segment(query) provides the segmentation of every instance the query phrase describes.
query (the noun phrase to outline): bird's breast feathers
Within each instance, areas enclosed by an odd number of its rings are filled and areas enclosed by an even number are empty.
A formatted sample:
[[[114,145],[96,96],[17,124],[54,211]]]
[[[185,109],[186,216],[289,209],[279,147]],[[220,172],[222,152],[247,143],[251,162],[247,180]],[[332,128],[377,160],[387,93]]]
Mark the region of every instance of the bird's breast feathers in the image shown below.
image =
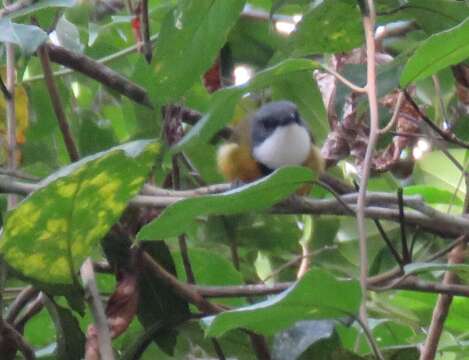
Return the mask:
[[[306,161],[310,153],[311,147],[311,139],[306,128],[295,123],[284,126],[278,126],[270,136],[261,143],[254,147],[253,151],[253,155],[256,160],[271,169],[276,169],[283,166],[290,165],[301,165]]]

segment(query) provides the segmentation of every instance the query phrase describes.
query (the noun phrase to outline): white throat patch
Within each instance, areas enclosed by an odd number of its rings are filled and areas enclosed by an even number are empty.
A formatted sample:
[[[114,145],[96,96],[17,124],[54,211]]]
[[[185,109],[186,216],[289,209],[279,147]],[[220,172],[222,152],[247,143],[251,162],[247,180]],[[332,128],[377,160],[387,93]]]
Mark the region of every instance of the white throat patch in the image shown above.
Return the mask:
[[[294,123],[286,126],[277,127],[271,135],[259,145],[253,149],[253,155],[256,160],[271,169],[275,169],[287,165],[300,165],[306,161],[311,149],[311,142],[310,137],[307,131],[303,126]]]

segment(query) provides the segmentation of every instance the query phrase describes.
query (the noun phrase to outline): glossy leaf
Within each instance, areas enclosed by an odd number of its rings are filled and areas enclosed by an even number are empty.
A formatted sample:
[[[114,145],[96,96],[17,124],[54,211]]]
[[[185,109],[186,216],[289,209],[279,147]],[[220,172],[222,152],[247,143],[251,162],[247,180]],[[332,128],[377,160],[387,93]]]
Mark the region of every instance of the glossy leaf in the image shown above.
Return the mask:
[[[308,168],[294,166],[281,168],[269,175],[254,182],[223,193],[190,198],[177,202],[163,211],[159,217],[143,227],[137,235],[138,240],[160,239],[178,235],[184,232],[197,216],[208,215],[222,215],[235,214],[250,211],[259,211],[267,208],[288,196],[304,183],[314,180],[315,174]]]
[[[176,8],[168,14],[162,26],[156,49],[156,62],[157,78],[155,86],[158,92],[156,103],[165,103],[179,98],[210,68],[226,40],[229,31],[236,21],[245,4],[245,0],[200,0],[196,1],[184,0],[179,2]]]
[[[215,316],[204,318],[204,323],[207,327],[206,336],[219,336],[230,330],[241,327],[246,328],[264,334],[272,334],[289,326],[299,320],[316,319],[325,319],[356,314],[359,308],[361,292],[359,284],[356,280],[339,280],[323,270],[314,268],[309,271],[298,281],[288,289],[280,294],[262,302],[235,310],[227,311]]]
[[[344,0],[340,1],[330,0],[320,2],[305,13],[302,20],[298,25],[298,30],[294,33],[292,39],[293,45],[293,56],[300,56],[323,53],[334,53],[347,51],[360,46],[363,41],[363,34],[360,11],[355,0]]]
[[[215,134],[226,126],[232,119],[236,105],[242,96],[248,92],[261,90],[281,79],[296,72],[300,72],[306,76],[313,76],[305,73],[306,69],[310,71],[318,67],[317,63],[313,61],[305,59],[289,59],[264,70],[258,73],[246,84],[234,87],[226,88],[216,92],[213,97],[208,110],[204,115],[190,131],[185,136],[175,148],[176,152],[186,147],[209,142]],[[320,109],[316,112],[320,115]]]
[[[0,250],[7,263],[26,277],[51,284],[71,284],[82,262],[108,230],[118,219],[128,202],[139,190],[146,178],[154,160],[159,145],[150,141],[136,141],[87,158],[60,170],[42,182],[43,187],[33,193],[8,215],[2,235]]]
[[[12,23],[9,19],[2,19],[0,22],[0,42],[4,42],[11,43],[18,45],[24,53],[29,54],[33,53],[41,44],[47,40],[47,33],[37,26]]]
[[[402,72],[400,80],[401,87],[405,87],[417,80],[430,76],[447,67],[458,63],[469,57],[469,46],[467,39],[469,36],[469,18],[459,25],[449,30],[433,35],[421,44],[420,46],[410,58],[407,63]]]

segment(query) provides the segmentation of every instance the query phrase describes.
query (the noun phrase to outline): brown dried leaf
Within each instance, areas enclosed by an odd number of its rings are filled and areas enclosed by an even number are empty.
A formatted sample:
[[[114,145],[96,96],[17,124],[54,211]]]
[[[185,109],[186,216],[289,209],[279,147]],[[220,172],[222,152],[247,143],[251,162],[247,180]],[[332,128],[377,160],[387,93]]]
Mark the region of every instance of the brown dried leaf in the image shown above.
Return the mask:
[[[112,340],[122,334],[128,327],[137,313],[138,300],[137,277],[134,273],[122,272],[118,278],[118,283],[115,291],[110,298],[106,307],[106,314],[111,336]],[[87,360],[99,360],[98,332],[93,324],[88,327],[85,358]]]

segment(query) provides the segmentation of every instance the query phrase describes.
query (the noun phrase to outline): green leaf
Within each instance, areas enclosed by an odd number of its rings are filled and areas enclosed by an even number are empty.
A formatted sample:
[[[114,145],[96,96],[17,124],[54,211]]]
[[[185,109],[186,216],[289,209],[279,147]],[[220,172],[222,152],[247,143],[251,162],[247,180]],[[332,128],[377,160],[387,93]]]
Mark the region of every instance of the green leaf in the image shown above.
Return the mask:
[[[92,249],[118,219],[129,201],[139,190],[147,176],[159,147],[157,143],[150,141],[135,141],[89,157],[60,170],[42,182],[43,187],[33,193],[8,215],[0,244],[0,251],[7,263],[25,277],[49,284],[71,284],[82,262],[90,253]]]
[[[57,335],[57,360],[79,360],[84,357],[85,341],[85,336],[81,330],[77,320],[69,309],[62,307],[50,300],[46,300],[46,306],[52,319],[53,319]]]
[[[325,140],[330,131],[328,119],[321,93],[317,85],[310,72],[305,71],[292,73],[284,76],[274,83],[273,88],[273,100],[277,99],[281,100],[286,99],[291,101],[296,104],[303,119],[308,123],[313,135],[315,141],[321,143]]]
[[[280,294],[262,302],[235,310],[223,312],[218,315],[204,318],[203,322],[207,325],[206,336],[219,336],[230,330],[241,327],[249,329],[267,335],[272,334],[289,326],[300,320],[317,319],[325,319],[349,315],[353,315],[358,311],[360,304],[361,290],[357,280],[338,280],[327,272],[314,267],[291,287]]]
[[[209,69],[215,60],[220,50],[226,41],[229,31],[236,22],[245,4],[245,0],[200,0],[196,1],[182,0],[174,10],[169,12],[163,23],[156,48],[156,58],[157,80],[155,86],[158,91],[157,102],[163,104],[179,98]]]
[[[34,2],[30,5],[17,11],[10,13],[4,17],[8,19],[13,19],[22,16],[27,15],[40,10],[49,8],[58,7],[71,7],[75,4],[76,0],[40,0]]]
[[[314,181],[315,175],[309,168],[294,166],[279,169],[268,176],[249,184],[223,193],[189,198],[177,202],[164,210],[159,217],[143,227],[137,235],[137,240],[146,240],[166,238],[184,233],[197,216],[208,215],[224,215],[242,213],[248,211],[263,210],[285,198],[297,189],[302,183]]]
[[[469,265],[465,264],[453,264],[433,263],[415,262],[417,263],[412,263],[404,266],[404,271],[406,275],[416,274],[425,272],[440,271],[460,271],[469,272]]]
[[[418,195],[422,196],[425,202],[432,204],[449,204],[453,203],[456,205],[463,205],[463,201],[459,198],[455,197],[453,193],[447,190],[440,189],[434,186],[424,185],[411,185],[413,186],[408,186],[403,189],[403,194],[407,196]]]
[[[360,12],[356,0],[344,0],[340,1],[332,0],[324,0],[304,14],[302,21],[298,25],[297,31],[293,34],[291,39],[293,47],[292,52],[295,57],[314,54],[345,52],[361,46],[364,38]]]
[[[410,58],[407,63],[402,72],[400,80],[401,87],[406,87],[411,83],[429,76],[449,66],[460,62],[469,57],[469,44],[467,40],[469,36],[469,18],[459,25],[449,30],[433,35],[423,42],[420,46]]]
[[[0,22],[0,42],[14,43],[19,46],[24,53],[29,54],[33,53],[42,43],[46,41],[48,37],[46,32],[36,26],[32,25],[28,25],[13,23],[8,19],[2,19]]]
[[[296,72],[303,72],[309,70],[313,70],[318,67],[317,63],[313,61],[305,59],[289,59],[280,63],[258,73],[246,84],[239,86],[226,88],[216,92],[213,96],[207,112],[176,146],[173,151],[180,151],[181,149],[201,143],[208,143],[216,133],[225,127],[232,119],[236,105],[243,95],[249,92],[260,90],[272,84],[276,81]]]
[[[461,171],[447,159],[443,152],[439,151],[433,151],[424,155],[423,158],[416,162],[416,166],[413,174],[415,182],[425,184],[429,186],[434,186],[440,189],[449,191],[456,194],[458,198],[463,199],[466,189],[464,182],[460,183]],[[464,164],[467,151],[462,149],[450,149],[448,150],[451,154],[459,163]]]
[[[430,34],[442,31],[454,26],[463,21],[469,16],[469,8],[468,4],[461,1],[435,0],[408,0],[406,6],[402,6],[402,9],[398,15],[401,20],[403,15],[415,19],[417,23],[426,33]],[[397,8],[398,6],[393,7]]]

